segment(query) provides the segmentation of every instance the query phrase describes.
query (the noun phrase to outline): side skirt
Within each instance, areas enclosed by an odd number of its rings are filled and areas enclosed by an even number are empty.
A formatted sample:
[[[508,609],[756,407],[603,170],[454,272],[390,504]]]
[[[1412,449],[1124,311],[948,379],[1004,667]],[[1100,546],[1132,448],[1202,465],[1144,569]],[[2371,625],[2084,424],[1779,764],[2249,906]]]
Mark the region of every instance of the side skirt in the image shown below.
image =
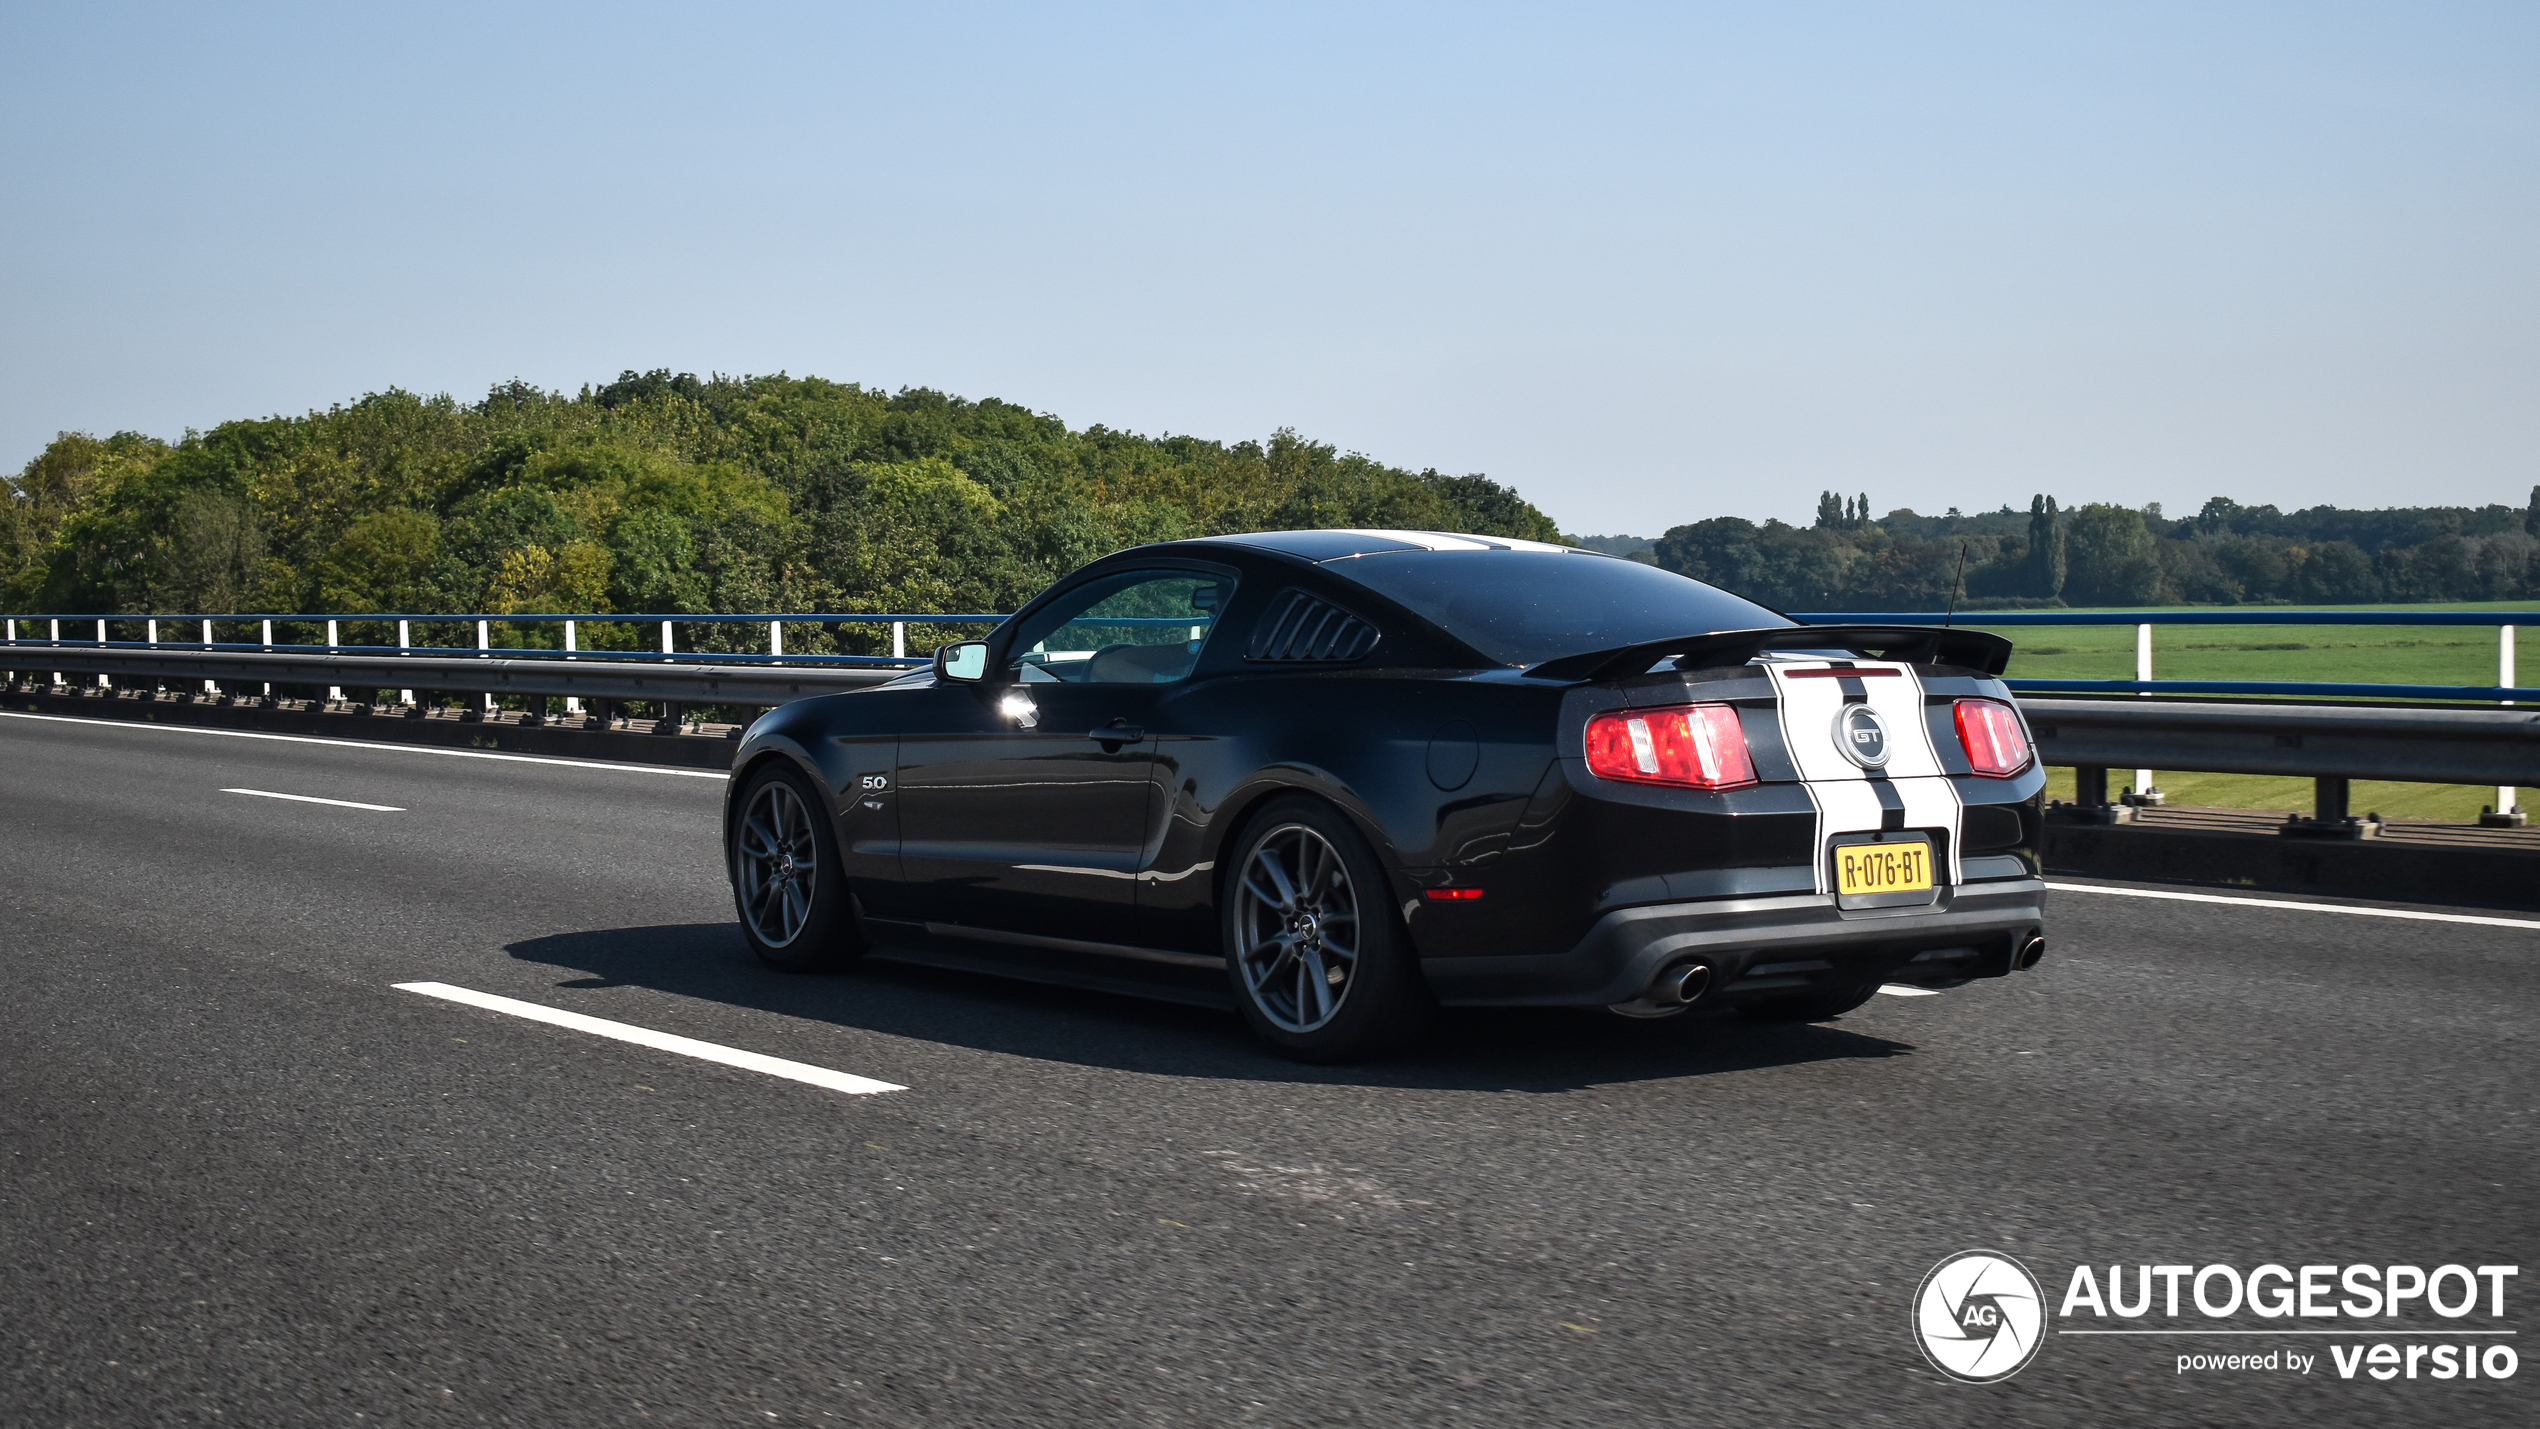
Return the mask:
[[[869,957],[1230,1011],[1236,1006],[1223,981],[1223,958],[954,925],[867,917],[864,927],[873,941]],[[1130,976],[1123,963],[1143,966],[1162,976]]]

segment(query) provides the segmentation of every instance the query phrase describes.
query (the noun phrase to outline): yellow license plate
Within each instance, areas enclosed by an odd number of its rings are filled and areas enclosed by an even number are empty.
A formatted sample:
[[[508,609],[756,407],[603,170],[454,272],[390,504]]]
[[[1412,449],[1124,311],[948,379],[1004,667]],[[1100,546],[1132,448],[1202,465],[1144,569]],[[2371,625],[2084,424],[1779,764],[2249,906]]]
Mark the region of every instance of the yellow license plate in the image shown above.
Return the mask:
[[[1848,896],[1927,891],[1933,888],[1933,880],[1930,845],[1927,841],[1902,841],[1837,845],[1833,851],[1838,895]]]

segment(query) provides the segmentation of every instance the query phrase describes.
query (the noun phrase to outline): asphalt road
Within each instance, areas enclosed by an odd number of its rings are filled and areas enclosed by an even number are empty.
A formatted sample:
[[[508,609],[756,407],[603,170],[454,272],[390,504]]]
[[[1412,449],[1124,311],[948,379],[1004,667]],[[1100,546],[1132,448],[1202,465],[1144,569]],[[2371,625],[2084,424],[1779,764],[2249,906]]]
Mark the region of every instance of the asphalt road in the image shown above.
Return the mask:
[[[2175,1354],[2280,1343],[2051,1336],[2025,1372],[1989,1387],[1947,1382],[1917,1352],[1906,1303],[1935,1261],[1976,1246],[2017,1255],[2059,1295],[2075,1263],[2517,1263],[2505,1316],[2409,1325],[2522,1329],[2540,1288],[2534,1115],[2540,931],[2074,893],[2055,896],[2049,960],[2035,973],[1932,997],[1885,997],[1832,1025],[1783,1029],[1706,1016],[1646,1025],[1575,1013],[1455,1014],[1417,1055],[1368,1068],[1302,1069],[1259,1051],[1232,1016],[873,962],[817,979],[763,972],[738,938],[716,857],[719,778],[0,716],[0,1424],[68,1424],[1847,1424],[2531,1423],[2540,1367],[2503,1381],[2339,1379],[2332,1370],[2177,1374]],[[897,1083],[907,1090],[854,1096],[396,990],[431,980]],[[238,787],[395,806],[394,814],[225,793]]]

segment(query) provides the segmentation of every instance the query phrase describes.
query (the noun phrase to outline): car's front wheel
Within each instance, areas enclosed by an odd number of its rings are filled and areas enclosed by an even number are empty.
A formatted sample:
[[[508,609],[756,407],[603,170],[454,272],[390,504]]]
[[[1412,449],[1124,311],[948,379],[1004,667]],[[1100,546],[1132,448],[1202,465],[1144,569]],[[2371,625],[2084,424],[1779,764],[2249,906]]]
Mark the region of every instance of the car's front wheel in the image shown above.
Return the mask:
[[[1306,798],[1282,798],[1256,815],[1236,842],[1222,910],[1225,954],[1237,1004],[1256,1033],[1286,1055],[1312,1063],[1360,1060],[1400,1050],[1425,1030],[1433,1005],[1389,900],[1383,870],[1365,839],[1330,806]]]
[[[783,764],[769,764],[752,776],[740,799],[740,815],[731,828],[729,855],[737,907],[745,936],[764,963],[786,972],[813,972],[838,967],[862,951],[831,822],[811,780]]]

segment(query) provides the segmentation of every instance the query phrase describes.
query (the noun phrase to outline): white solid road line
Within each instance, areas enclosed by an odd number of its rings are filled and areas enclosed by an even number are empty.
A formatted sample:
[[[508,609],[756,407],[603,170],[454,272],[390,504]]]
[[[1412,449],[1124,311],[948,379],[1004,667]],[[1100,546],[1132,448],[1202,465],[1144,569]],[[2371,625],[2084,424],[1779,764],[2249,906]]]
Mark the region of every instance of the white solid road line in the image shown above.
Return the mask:
[[[907,1090],[903,1086],[608,1020],[434,982],[418,982],[392,985],[403,990],[777,1077],[795,1080],[852,1095]]]
[[[2323,904],[2264,898],[2054,882],[2045,885],[2055,891],[2303,911],[2343,915],[2540,930],[2540,921],[2484,916]]]
[[[1879,990],[1881,994],[1904,997],[1921,997],[1938,995],[1938,990],[1891,983],[1882,985]]]
[[[380,812],[401,812],[406,810],[398,806],[389,806],[353,801],[243,788],[224,788],[219,792]]]
[[[729,781],[728,771],[685,769],[629,763],[583,760],[324,737],[282,735],[261,732],[41,714],[0,710],[0,717],[47,722],[73,723],[90,727],[207,735],[271,741],[304,743],[331,747],[411,753],[590,769]]]

